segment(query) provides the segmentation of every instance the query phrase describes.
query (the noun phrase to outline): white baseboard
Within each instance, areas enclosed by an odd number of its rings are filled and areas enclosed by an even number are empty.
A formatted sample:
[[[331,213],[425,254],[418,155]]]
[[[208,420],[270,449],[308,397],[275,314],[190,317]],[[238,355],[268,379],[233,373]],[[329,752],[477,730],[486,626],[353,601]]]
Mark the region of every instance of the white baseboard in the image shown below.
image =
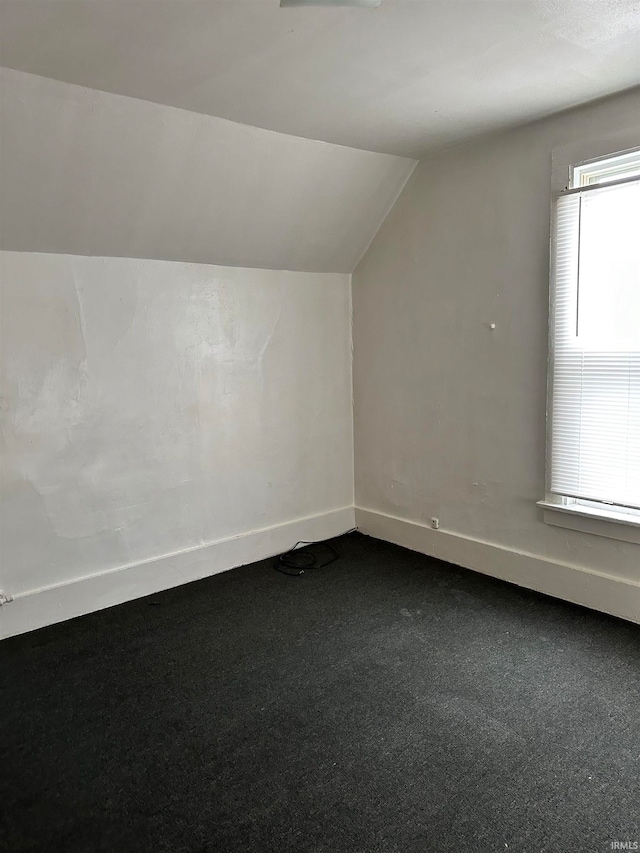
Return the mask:
[[[364,534],[403,546],[409,549],[534,590],[634,622],[640,623],[640,583],[548,560],[534,555],[513,551],[495,544],[469,538],[440,529],[435,530],[420,524],[372,510],[355,507],[356,528]]]
[[[346,507],[328,513],[296,520],[139,563],[48,587],[16,594],[12,600],[0,607],[0,638],[12,636],[151,594],[281,553],[300,539],[321,540],[342,534],[356,526],[364,534],[400,545],[409,549],[537,591],[635,622],[640,624],[640,583],[548,560],[442,530],[434,530],[421,524],[363,508]]]
[[[336,536],[354,528],[354,507],[346,507],[327,513],[300,519],[233,537],[147,561],[107,571],[60,584],[14,595],[13,600],[0,608],[0,638],[12,636],[151,594],[284,552],[299,540],[322,540]]]

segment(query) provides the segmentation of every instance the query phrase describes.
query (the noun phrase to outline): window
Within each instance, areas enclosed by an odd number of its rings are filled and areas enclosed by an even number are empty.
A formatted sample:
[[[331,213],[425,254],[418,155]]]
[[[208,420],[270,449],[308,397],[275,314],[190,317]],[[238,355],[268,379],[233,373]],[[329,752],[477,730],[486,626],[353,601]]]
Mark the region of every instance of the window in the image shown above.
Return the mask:
[[[640,526],[640,151],[633,151],[573,166],[570,187],[559,195],[555,203],[552,249],[548,462],[547,498],[541,505]]]

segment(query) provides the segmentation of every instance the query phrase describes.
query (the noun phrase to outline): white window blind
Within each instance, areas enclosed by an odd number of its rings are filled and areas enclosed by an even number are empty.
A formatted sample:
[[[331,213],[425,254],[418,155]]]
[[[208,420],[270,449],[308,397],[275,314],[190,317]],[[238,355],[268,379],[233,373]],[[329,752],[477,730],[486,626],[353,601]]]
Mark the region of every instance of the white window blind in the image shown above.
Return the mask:
[[[550,412],[550,490],[555,495],[640,509],[640,175],[610,184],[595,184],[561,194],[556,203],[553,253]]]

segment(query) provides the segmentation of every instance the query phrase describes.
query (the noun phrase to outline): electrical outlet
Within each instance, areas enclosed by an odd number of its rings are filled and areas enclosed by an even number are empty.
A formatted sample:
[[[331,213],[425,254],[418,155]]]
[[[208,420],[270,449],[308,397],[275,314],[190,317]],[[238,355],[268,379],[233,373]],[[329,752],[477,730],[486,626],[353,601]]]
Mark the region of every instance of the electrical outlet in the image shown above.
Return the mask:
[[[436,517],[432,517],[431,520],[431,528],[438,530],[440,525],[439,518]]]

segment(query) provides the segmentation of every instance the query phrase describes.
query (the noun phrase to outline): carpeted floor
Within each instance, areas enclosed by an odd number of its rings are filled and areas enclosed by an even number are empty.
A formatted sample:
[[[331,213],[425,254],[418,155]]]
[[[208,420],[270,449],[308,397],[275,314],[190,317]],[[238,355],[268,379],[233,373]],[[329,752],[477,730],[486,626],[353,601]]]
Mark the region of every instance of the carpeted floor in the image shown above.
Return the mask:
[[[341,559],[326,568],[292,579],[274,571],[269,560],[0,643],[0,844],[1,850],[138,853],[170,851],[313,853],[607,853],[615,841],[640,842],[640,629],[636,626],[545,597],[353,533],[334,541]]]

